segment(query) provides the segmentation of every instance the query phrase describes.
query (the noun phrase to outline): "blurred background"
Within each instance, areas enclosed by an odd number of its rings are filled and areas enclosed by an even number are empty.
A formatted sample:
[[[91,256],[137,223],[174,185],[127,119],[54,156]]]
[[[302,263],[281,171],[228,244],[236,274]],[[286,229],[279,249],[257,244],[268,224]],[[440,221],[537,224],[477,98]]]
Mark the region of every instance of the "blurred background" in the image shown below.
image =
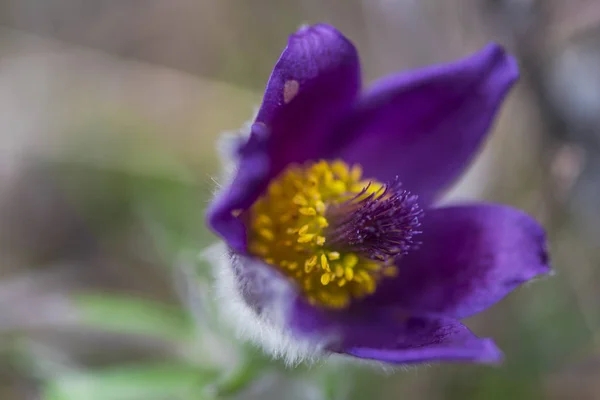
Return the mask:
[[[0,0],[0,400],[50,400],[359,399],[600,399],[600,269],[600,0],[583,0]],[[492,199],[526,209],[548,228],[556,275],[519,290],[467,324],[481,336],[493,336],[507,355],[502,367],[438,365],[387,375],[372,369],[330,362],[310,368],[287,369],[239,341],[220,323],[211,294],[209,269],[197,255],[217,239],[204,228],[203,213],[219,171],[214,142],[219,133],[236,129],[252,116],[272,67],[290,34],[301,24],[322,21],[336,25],[358,45],[367,82],[388,72],[456,59],[492,40],[502,43],[518,57],[524,75],[503,108],[484,152],[449,197]]]

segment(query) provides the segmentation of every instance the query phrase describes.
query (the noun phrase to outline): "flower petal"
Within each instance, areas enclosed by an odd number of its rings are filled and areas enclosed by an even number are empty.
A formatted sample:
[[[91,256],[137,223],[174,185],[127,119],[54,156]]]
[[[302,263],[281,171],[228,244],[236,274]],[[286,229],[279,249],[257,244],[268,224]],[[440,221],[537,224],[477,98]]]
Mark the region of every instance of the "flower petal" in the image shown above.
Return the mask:
[[[277,63],[267,86],[263,104],[253,125],[249,139],[238,151],[238,168],[232,182],[221,191],[211,205],[207,213],[208,224],[217,233],[235,250],[241,253],[246,251],[246,235],[243,223],[239,218],[240,212],[246,210],[266,188],[270,179],[276,176],[289,164],[320,157],[331,136],[332,128],[349,109],[354,102],[360,87],[360,69],[355,47],[334,28],[326,25],[316,25],[303,28],[290,37],[288,46]]]
[[[542,227],[525,213],[507,206],[483,204],[480,205],[458,206],[427,210],[422,224],[421,247],[405,256],[398,262],[399,274],[394,280],[384,281],[376,293],[364,302],[372,306],[394,306],[420,314],[439,314],[460,319],[478,313],[500,300],[519,285],[539,275],[550,271],[545,234]]]
[[[387,77],[375,83],[361,99],[354,113],[338,128],[338,136],[348,145],[341,152],[341,157],[347,161],[361,163],[366,175],[384,182],[391,182],[397,175],[407,189],[420,196],[420,205],[425,206],[434,201],[436,197],[462,173],[481,144],[506,94],[518,77],[518,68],[515,60],[498,45],[491,44],[470,57],[448,64],[430,67]]]
[[[268,132],[265,126],[261,124],[254,124],[251,129],[251,133],[248,140],[239,151],[238,167],[231,183],[226,184],[217,194],[209,206],[206,213],[208,225],[221,236],[228,246],[240,253],[244,253],[246,249],[246,228],[239,214],[251,205],[265,188],[270,177],[270,164],[268,148]]]
[[[439,361],[489,363],[499,363],[502,359],[502,354],[491,339],[482,339],[477,337],[467,328],[457,321],[445,319],[433,319],[411,318],[395,326],[394,335],[387,334],[388,338],[377,338],[371,333],[371,340],[360,340],[357,344],[345,345],[344,353],[360,358],[380,361],[395,364],[408,364]],[[390,328],[389,323],[382,326],[371,326],[370,330],[377,332]]]
[[[301,27],[296,33],[291,35],[286,48],[281,55],[273,70],[268,82],[261,107],[255,121],[270,124],[279,109],[300,93],[313,85],[313,81],[323,75],[328,75],[333,79],[339,79],[340,88],[358,91],[360,84],[360,69],[358,55],[352,43],[333,27],[325,24],[318,24],[311,26]]]
[[[381,309],[360,306],[342,311],[331,311],[321,310],[298,301],[291,312],[290,328],[297,337],[314,337],[318,335],[325,338],[330,338],[329,350],[338,353],[348,354],[359,358],[372,359],[395,364],[402,364],[437,361],[461,361],[485,363],[494,363],[501,360],[502,355],[491,340],[477,338],[464,326],[454,319],[446,318],[413,316],[400,311],[389,312]]]

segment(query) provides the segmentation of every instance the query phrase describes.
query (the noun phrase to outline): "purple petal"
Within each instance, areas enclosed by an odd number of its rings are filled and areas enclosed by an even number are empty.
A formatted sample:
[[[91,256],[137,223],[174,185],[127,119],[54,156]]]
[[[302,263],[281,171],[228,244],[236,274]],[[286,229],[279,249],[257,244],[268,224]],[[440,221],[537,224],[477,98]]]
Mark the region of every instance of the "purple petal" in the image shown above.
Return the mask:
[[[251,205],[265,188],[270,176],[270,163],[268,149],[268,132],[265,126],[261,124],[254,124],[248,142],[239,150],[239,165],[232,182],[218,193],[207,210],[207,224],[224,239],[228,246],[241,253],[245,252],[246,246],[246,228],[241,219],[233,214],[234,210],[245,210]]]
[[[345,161],[362,163],[365,174],[384,182],[391,182],[397,175],[406,189],[420,196],[420,205],[425,206],[430,203],[463,172],[482,142],[506,94],[518,77],[518,68],[515,60],[497,45],[491,44],[470,57],[448,64],[425,68],[384,78],[373,85],[360,100],[355,112],[339,129],[338,143],[349,143],[340,154]]]
[[[223,237],[230,247],[241,253],[246,251],[246,233],[242,221],[231,213],[235,210],[246,210],[265,189],[271,179],[279,174],[287,165],[320,157],[331,136],[332,128],[354,103],[360,87],[360,69],[355,47],[335,29],[324,24],[303,28],[290,37],[289,44],[277,64],[267,86],[264,101],[247,143],[239,150],[238,170],[231,184],[223,189],[210,206],[207,214],[208,224],[217,233]]]
[[[395,335],[385,339],[372,337],[368,340],[359,340],[358,343],[345,345],[344,353],[364,359],[370,359],[395,364],[407,364],[442,361],[449,362],[499,363],[502,359],[502,354],[491,339],[482,339],[477,337],[467,328],[457,321],[445,319],[433,319],[411,318],[401,323],[396,323],[395,330]],[[370,329],[379,331],[392,328],[389,323],[382,326],[371,326]]]
[[[258,113],[256,121],[268,124],[272,121],[275,113],[293,97],[312,85],[314,80],[322,75],[328,75],[333,79],[339,79],[340,89],[348,89],[356,94],[360,86],[360,70],[358,55],[352,43],[333,27],[325,24],[318,24],[303,27],[290,37],[286,48],[281,55],[273,70],[267,85],[262,105]]]
[[[364,302],[372,306],[395,306],[421,314],[440,314],[460,319],[478,313],[500,300],[519,285],[539,275],[550,271],[545,234],[542,227],[534,220],[523,212],[506,206],[482,205],[458,206],[427,210],[422,224],[421,247],[407,255],[398,262],[399,273],[396,279],[384,282],[376,293]]]
[[[293,310],[290,326],[297,337],[313,337],[317,335],[338,339],[330,347],[331,351],[348,354],[356,357],[377,360],[397,364],[438,361],[461,361],[485,363],[493,363],[501,361],[502,355],[491,340],[477,338],[465,327],[457,321],[449,318],[429,318],[410,316],[400,312],[394,313],[384,312],[380,309],[364,307],[353,307],[349,310],[339,312],[320,310],[298,301]]]

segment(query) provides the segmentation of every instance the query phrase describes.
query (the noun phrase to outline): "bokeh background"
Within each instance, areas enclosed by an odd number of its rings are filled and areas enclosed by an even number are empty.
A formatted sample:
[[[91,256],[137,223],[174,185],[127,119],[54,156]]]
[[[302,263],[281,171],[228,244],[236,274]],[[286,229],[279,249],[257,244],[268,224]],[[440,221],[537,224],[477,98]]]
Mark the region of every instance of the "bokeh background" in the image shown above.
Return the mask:
[[[0,0],[0,400],[61,400],[372,399],[600,399],[600,247],[600,0]],[[468,323],[480,336],[493,336],[507,355],[502,367],[439,365],[392,373],[331,361],[309,368],[288,369],[235,339],[230,329],[219,322],[218,305],[212,300],[209,268],[197,255],[217,239],[204,228],[203,214],[220,168],[214,142],[220,132],[234,130],[252,116],[272,67],[290,34],[301,24],[322,21],[336,25],[356,43],[361,55],[367,82],[382,74],[462,57],[491,40],[502,43],[518,57],[524,76],[506,103],[482,155],[448,197],[489,199],[526,209],[548,228],[555,275],[527,286]]]

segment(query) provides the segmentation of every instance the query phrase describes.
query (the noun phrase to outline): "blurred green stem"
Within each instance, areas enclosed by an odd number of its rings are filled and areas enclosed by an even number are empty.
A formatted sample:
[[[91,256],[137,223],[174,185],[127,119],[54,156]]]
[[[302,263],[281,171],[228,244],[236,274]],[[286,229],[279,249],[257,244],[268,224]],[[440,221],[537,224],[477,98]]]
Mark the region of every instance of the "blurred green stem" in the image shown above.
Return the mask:
[[[216,385],[215,392],[215,399],[225,399],[231,396],[239,393],[248,387],[255,379],[258,376],[264,372],[264,368],[260,365],[252,358],[246,360],[231,374]]]

